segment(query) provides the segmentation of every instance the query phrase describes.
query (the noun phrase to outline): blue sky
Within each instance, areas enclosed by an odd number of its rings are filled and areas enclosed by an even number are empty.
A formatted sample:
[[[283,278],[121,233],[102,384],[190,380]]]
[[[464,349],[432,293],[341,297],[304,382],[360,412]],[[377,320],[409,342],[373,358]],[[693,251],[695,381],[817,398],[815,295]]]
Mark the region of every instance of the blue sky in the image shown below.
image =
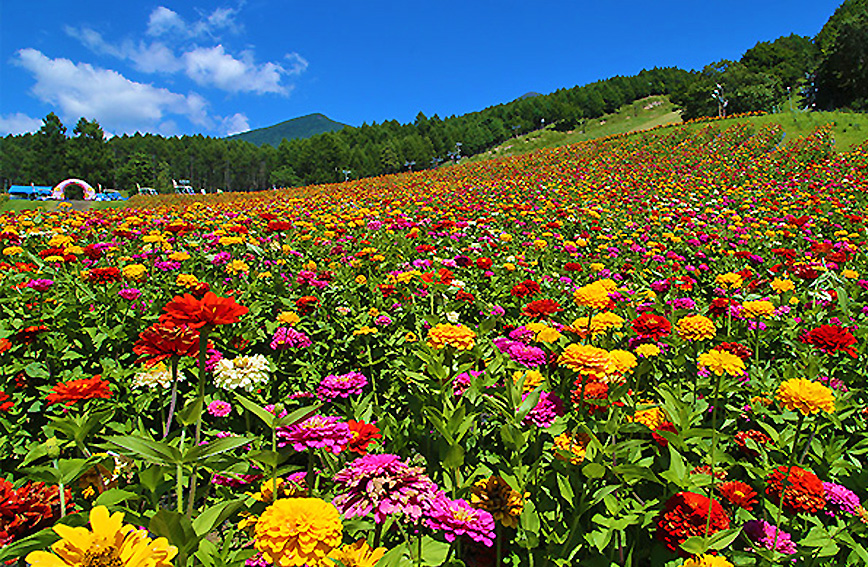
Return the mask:
[[[71,130],[80,116],[95,119],[111,134],[149,132],[171,135],[200,133],[220,136],[316,112],[352,126],[387,120],[412,121],[418,112],[442,117],[474,111],[514,99],[529,91],[544,93],[657,66],[677,66],[691,70],[720,59],[735,59],[756,43],[792,33],[814,36],[839,4],[840,0],[620,1],[443,1],[437,2],[246,0],[225,2],[157,0],[153,2],[117,1],[1,0],[0,5],[0,135],[37,130],[44,115],[55,111]]]

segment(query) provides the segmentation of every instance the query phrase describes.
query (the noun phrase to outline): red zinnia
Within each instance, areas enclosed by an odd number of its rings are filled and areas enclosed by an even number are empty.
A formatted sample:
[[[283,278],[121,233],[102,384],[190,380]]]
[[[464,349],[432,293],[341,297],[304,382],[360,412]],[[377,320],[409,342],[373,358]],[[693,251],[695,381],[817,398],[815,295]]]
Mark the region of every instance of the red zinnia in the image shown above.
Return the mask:
[[[60,518],[60,506],[59,489],[57,485],[47,485],[41,482],[28,482],[16,490],[10,482],[4,479],[0,479],[0,500],[2,507],[0,514],[0,548],[4,546],[51,526]],[[67,487],[65,491],[67,506],[71,507],[72,494]]]
[[[285,221],[273,221],[268,222],[267,227],[267,232],[275,232],[286,231],[292,229],[293,227],[292,223]]]
[[[375,424],[348,420],[347,423],[349,427],[352,437],[346,445],[346,449],[362,455],[367,454],[368,445],[376,439],[382,439],[380,431]]]
[[[638,335],[645,337],[650,337],[657,340],[670,334],[671,330],[671,323],[664,317],[649,313],[644,313],[640,316],[632,321],[632,326]]]
[[[771,438],[763,432],[756,430],[739,431],[735,436],[735,441],[739,448],[749,456],[754,457],[758,456],[758,452],[746,446],[749,438],[759,445],[764,445],[770,442]]]
[[[464,301],[472,303],[475,299],[475,296],[473,294],[462,291],[464,290],[459,290],[456,294],[455,300]]]
[[[542,300],[532,301],[523,308],[522,314],[526,316],[538,318],[545,317],[564,310],[556,301],[549,299],[544,299]]]
[[[608,397],[609,389],[607,384],[602,382],[588,382],[584,388],[584,402],[588,410],[589,414],[600,413],[604,413],[608,406]],[[571,398],[574,405],[579,406],[583,400],[582,395],[582,386],[583,378],[579,378],[574,383],[574,388],[571,393]]]
[[[565,271],[569,271],[582,272],[583,268],[580,263],[570,262],[569,262],[564,265],[564,269]]]
[[[0,411],[6,412],[10,410],[14,406],[14,402],[12,402],[10,396],[4,392],[0,391]]]
[[[54,386],[51,393],[45,398],[49,405],[57,403],[64,403],[69,407],[78,401],[100,398],[106,399],[111,397],[111,393],[108,382],[102,379],[101,375],[96,375],[91,378],[74,380],[59,383]]]
[[[12,344],[8,339],[4,338],[0,338],[0,353],[6,352],[7,351],[11,349],[12,345]]]
[[[678,434],[678,430],[675,428],[674,424],[668,421],[664,421],[655,429],[651,433],[653,439],[662,447],[667,447],[669,442],[667,438],[659,434],[658,432],[665,431],[673,433]]]
[[[708,313],[715,316],[719,316],[725,313],[732,301],[727,298],[715,298],[710,304],[708,309]]]
[[[315,297],[311,296],[303,296],[295,301],[295,305],[300,315],[307,315],[315,310],[319,303],[319,299]]]
[[[750,486],[743,482],[739,481],[730,481],[718,484],[715,487],[722,497],[732,504],[748,511],[752,510],[753,506],[757,503],[756,498],[757,494]]]
[[[753,351],[748,347],[736,342],[725,342],[713,347],[713,350],[725,351],[738,357],[745,362],[749,361],[753,355]]]
[[[681,549],[680,545],[690,537],[695,536],[705,536],[708,527],[708,535],[730,528],[730,522],[721,504],[702,495],[690,492],[681,492],[674,495],[665,503],[664,508],[657,520],[655,538],[662,542],[669,550],[685,557],[691,555]]]
[[[172,320],[153,324],[142,332],[139,339],[132,349],[134,353],[141,355],[137,362],[143,362],[149,367],[173,356],[181,357],[186,356],[196,357],[199,351],[198,345],[199,333],[185,326],[176,325]]]
[[[523,298],[540,293],[541,289],[539,284],[532,280],[525,280],[524,282],[515,285],[511,290],[511,295],[516,297]]]
[[[87,272],[86,280],[91,283],[102,284],[107,284],[120,281],[122,276],[121,271],[115,267],[107,267],[105,268],[95,268]]]
[[[161,318],[161,323],[170,320],[179,325],[187,325],[194,330],[202,327],[236,323],[240,317],[249,311],[247,307],[237,304],[232,297],[219,297],[209,290],[202,299],[198,299],[192,295],[176,296],[163,308],[165,313]]]
[[[40,325],[36,326],[30,326],[23,329],[18,332],[15,337],[17,341],[23,344],[31,344],[35,341],[39,334],[48,330],[45,325]]]
[[[478,268],[484,270],[488,270],[492,267],[493,263],[492,259],[485,257],[480,258],[476,259],[475,263]]]
[[[851,347],[857,342],[855,337],[846,329],[838,326],[828,325],[823,325],[806,333],[800,337],[801,342],[811,345],[825,353],[832,354],[838,351],[845,352],[854,358],[858,357],[857,352]]]
[[[825,491],[821,480],[813,473],[797,466],[790,467],[789,475],[787,475],[788,466],[778,466],[767,479],[766,493],[776,504],[780,499],[785,480],[788,476],[787,486],[783,491],[783,507],[793,513],[805,512],[814,514],[826,506]]]

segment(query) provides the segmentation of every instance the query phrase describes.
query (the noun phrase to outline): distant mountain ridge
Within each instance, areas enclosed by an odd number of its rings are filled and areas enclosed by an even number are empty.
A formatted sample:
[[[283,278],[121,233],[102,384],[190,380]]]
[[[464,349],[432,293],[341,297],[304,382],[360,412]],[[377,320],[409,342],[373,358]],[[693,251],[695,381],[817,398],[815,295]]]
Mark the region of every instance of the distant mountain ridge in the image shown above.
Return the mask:
[[[309,115],[298,117],[266,127],[251,130],[225,137],[227,139],[240,140],[249,142],[259,146],[266,144],[277,147],[283,139],[309,138],[321,133],[340,130],[348,125],[331,120],[320,112]]]

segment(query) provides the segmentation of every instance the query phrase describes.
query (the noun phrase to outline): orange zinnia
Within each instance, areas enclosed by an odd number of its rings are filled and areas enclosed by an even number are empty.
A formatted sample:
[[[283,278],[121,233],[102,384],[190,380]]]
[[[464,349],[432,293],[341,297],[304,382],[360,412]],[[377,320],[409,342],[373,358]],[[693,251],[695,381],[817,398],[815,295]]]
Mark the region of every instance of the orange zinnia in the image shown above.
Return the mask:
[[[57,403],[65,403],[68,407],[79,401],[100,398],[109,399],[111,395],[108,382],[102,379],[101,375],[96,375],[91,378],[74,380],[59,383],[54,386],[51,393],[45,398],[49,405]]]
[[[209,291],[200,300],[189,294],[182,296],[175,296],[164,308],[165,313],[161,318],[161,322],[171,321],[179,325],[187,325],[194,330],[207,325],[212,327],[218,325],[236,323],[240,317],[248,312],[248,308],[237,304],[232,297],[220,297]]]
[[[134,353],[141,355],[137,362],[144,362],[146,366],[150,367],[173,356],[181,357],[186,356],[196,357],[198,352],[199,333],[185,326],[181,326],[170,320],[153,324],[142,332],[139,339],[132,349]]]

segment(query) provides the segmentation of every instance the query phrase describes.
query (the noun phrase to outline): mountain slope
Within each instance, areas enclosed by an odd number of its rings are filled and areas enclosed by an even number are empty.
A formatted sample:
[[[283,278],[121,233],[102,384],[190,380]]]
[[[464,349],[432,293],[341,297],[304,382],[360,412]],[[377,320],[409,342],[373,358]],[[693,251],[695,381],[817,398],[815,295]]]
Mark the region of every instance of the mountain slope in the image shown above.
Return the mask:
[[[259,146],[267,144],[277,147],[283,139],[308,138],[321,133],[339,130],[347,125],[332,120],[320,113],[316,113],[292,119],[270,126],[256,129],[229,136],[226,139],[243,140]]]

